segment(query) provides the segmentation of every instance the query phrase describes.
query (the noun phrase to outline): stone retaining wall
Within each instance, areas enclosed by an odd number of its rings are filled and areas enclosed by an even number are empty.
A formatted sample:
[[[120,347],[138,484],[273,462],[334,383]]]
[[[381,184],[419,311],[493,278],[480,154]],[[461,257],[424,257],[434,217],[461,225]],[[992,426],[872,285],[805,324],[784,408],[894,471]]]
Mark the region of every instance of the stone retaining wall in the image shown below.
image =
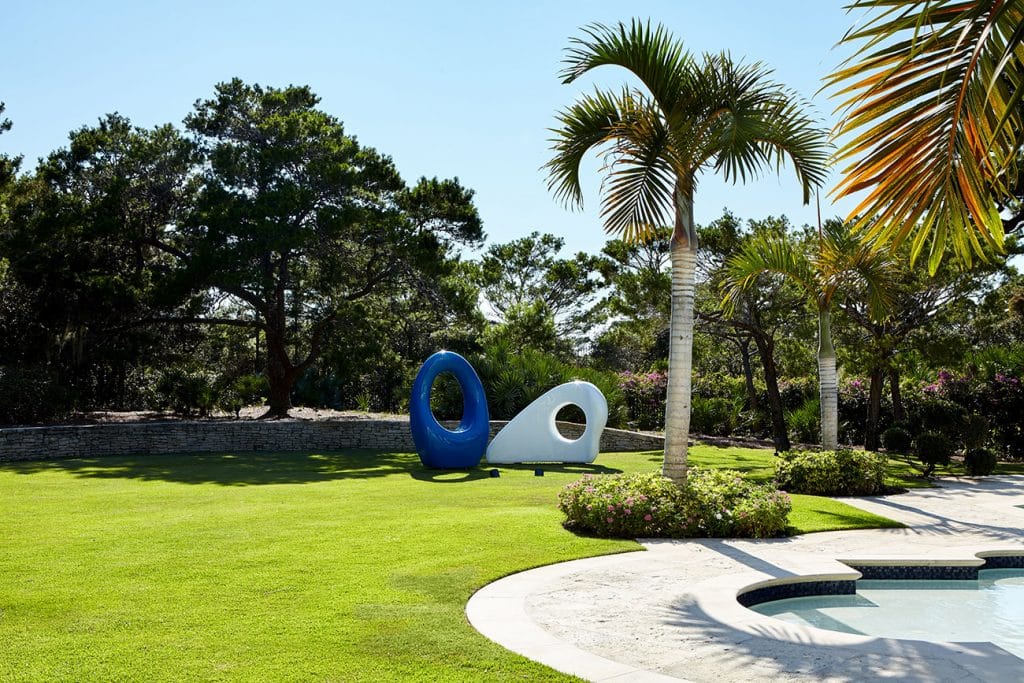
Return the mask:
[[[84,425],[0,428],[0,461],[9,461],[149,453],[329,450],[360,448],[405,452],[415,451],[407,418],[396,417],[385,419],[343,419],[256,421],[252,420],[139,422]],[[607,428],[602,435],[601,450],[606,452],[658,450],[664,447],[663,437]],[[583,425],[559,422],[560,429],[567,438],[578,438],[584,429]],[[491,434],[496,434],[507,422],[491,421]]]

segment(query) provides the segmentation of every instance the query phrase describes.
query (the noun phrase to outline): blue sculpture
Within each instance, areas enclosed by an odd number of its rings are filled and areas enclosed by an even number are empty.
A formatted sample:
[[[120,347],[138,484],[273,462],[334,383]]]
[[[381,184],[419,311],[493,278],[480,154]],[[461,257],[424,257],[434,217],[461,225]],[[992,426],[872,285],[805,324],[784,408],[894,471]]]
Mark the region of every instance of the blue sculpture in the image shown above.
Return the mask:
[[[418,373],[413,385],[410,406],[410,423],[413,439],[422,463],[427,467],[447,469],[461,469],[478,466],[486,450],[489,436],[489,416],[486,398],[481,381],[470,364],[460,355],[453,352],[442,351],[432,355],[426,360]],[[463,414],[459,426],[453,430],[448,430],[438,422],[431,411],[430,396],[433,385],[438,375],[443,372],[452,372],[459,384],[463,397]]]

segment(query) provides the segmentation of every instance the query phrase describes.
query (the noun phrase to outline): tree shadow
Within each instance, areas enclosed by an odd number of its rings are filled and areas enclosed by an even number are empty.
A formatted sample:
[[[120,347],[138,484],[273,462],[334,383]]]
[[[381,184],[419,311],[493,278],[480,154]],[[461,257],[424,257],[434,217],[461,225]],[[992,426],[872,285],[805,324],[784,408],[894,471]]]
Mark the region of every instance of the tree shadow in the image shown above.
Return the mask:
[[[132,479],[190,484],[213,484],[227,486],[245,486],[275,484],[302,484],[344,479],[369,479],[405,474],[417,480],[438,483],[459,483],[487,478],[492,467],[483,462],[478,468],[459,470],[431,469],[423,466],[416,453],[396,453],[364,449],[349,449],[343,451],[293,452],[188,453],[55,459],[43,461],[0,462],[0,472],[28,475],[46,472],[65,472],[81,478],[100,479]],[[545,472],[575,474],[608,474],[622,472],[617,469],[597,465],[575,464],[553,465],[502,465],[499,470],[530,471],[541,469]]]
[[[0,463],[0,471],[26,475],[48,472],[65,472],[81,478],[104,479],[121,478],[189,484],[214,484],[228,486],[311,483],[343,479],[370,479],[425,470],[415,454],[395,453],[362,449],[350,449],[345,451],[291,452],[191,453],[124,456],[111,456]]]

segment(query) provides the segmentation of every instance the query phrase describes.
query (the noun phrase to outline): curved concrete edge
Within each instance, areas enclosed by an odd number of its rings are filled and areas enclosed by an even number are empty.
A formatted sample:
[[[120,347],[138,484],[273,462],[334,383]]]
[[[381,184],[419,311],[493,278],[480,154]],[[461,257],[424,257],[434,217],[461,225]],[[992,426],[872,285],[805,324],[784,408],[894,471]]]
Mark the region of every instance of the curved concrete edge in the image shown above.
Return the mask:
[[[581,649],[552,635],[534,622],[525,610],[526,598],[533,593],[542,590],[556,580],[580,570],[595,569],[626,563],[643,550],[571,561],[524,571],[505,577],[483,587],[472,596],[466,606],[466,615],[471,625],[487,638],[512,651],[562,672],[592,681],[638,681],[644,683],[658,683],[677,682],[681,680],[611,660]]]
[[[934,566],[981,565],[988,556],[1024,554],[1024,546],[976,545],[944,549],[941,554],[856,556],[841,559],[817,556],[801,558],[799,571],[785,576],[773,576],[764,572],[750,571],[723,575],[686,586],[686,590],[710,618],[749,636],[764,637],[800,645],[853,648],[866,654],[887,654],[901,648],[912,648],[923,658],[969,664],[982,655],[988,662],[988,674],[999,675],[1001,680],[1011,680],[1021,672],[1021,659],[992,643],[950,643],[893,639],[844,633],[784,622],[755,612],[741,605],[737,599],[740,594],[759,588],[786,583],[821,580],[856,580],[861,574],[845,563]],[[502,578],[477,591],[467,604],[466,613],[471,625],[491,640],[515,652],[560,671],[593,681],[642,681],[661,682],[685,680],[611,660],[582,649],[547,632],[532,620],[526,609],[527,596],[547,590],[560,579],[574,573],[630,564],[638,565],[633,571],[642,571],[646,560],[672,554],[671,545],[652,539],[644,543],[648,551],[581,559],[525,571]]]

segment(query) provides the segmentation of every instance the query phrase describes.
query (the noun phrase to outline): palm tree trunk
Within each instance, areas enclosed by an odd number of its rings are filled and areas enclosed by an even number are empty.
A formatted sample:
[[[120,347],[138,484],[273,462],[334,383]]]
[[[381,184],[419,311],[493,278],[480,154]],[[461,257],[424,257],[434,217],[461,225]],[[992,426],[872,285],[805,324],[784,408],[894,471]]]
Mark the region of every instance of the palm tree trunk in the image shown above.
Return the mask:
[[[835,352],[831,337],[831,314],[827,309],[820,309],[819,314],[819,344],[817,354],[821,419],[821,433],[822,449],[827,450],[835,450],[838,446],[838,396],[836,359]]]
[[[696,230],[693,221],[692,193],[676,189],[676,222],[670,249],[671,273],[671,308],[668,379],[665,419],[665,443],[663,475],[681,486],[686,482],[690,414],[695,281],[697,248]]]

